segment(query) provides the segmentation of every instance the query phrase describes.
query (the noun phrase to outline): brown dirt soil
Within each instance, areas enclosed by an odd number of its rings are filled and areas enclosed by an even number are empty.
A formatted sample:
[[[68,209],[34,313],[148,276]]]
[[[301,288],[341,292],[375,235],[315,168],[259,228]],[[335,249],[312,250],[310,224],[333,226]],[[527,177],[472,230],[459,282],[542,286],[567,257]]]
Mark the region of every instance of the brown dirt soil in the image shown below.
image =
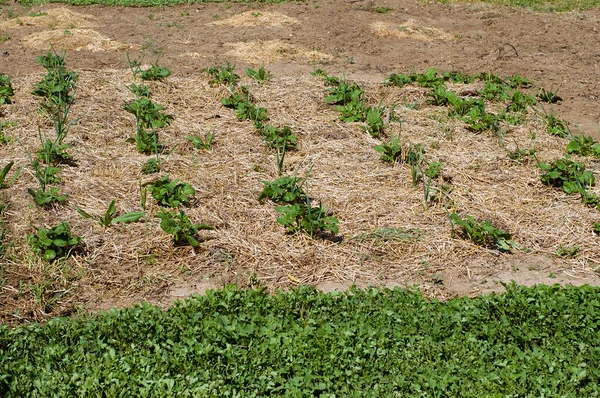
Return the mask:
[[[502,290],[502,284],[514,280],[524,284],[545,283],[600,284],[596,270],[600,265],[600,238],[592,232],[592,224],[600,220],[600,212],[584,206],[579,199],[542,185],[534,161],[519,163],[509,160],[507,150],[536,147],[540,159],[547,162],[561,156],[568,141],[545,134],[539,113],[530,112],[524,125],[505,130],[503,140],[489,133],[475,135],[462,122],[447,118],[445,108],[426,105],[428,89],[416,87],[392,88],[379,84],[391,73],[423,72],[429,67],[473,73],[488,71],[504,76],[516,73],[534,79],[536,86],[557,90],[564,101],[547,108],[570,123],[575,132],[600,138],[600,13],[596,11],[549,14],[471,3],[433,4],[402,0],[387,0],[388,13],[376,13],[374,3],[341,1],[275,5],[208,4],[161,9],[45,6],[30,9],[10,2],[0,13],[0,71],[10,76],[15,90],[14,104],[2,106],[0,120],[18,123],[4,132],[17,140],[0,147],[0,167],[10,160],[25,168],[21,179],[0,194],[9,205],[5,220],[9,250],[0,267],[0,322],[43,321],[53,316],[92,311],[144,301],[164,305],[186,296],[229,283],[278,289],[305,283],[330,291],[351,285],[404,286],[418,284],[427,295],[443,298]],[[121,106],[133,97],[126,87],[132,80],[125,49],[114,43],[146,47],[145,63],[152,62],[151,50],[165,50],[159,62],[173,72],[164,82],[149,82],[154,99],[176,118],[159,136],[173,151],[162,172],[192,184],[196,190],[194,203],[185,211],[193,221],[215,225],[216,231],[202,231],[200,249],[174,245],[153,216],[159,209],[152,198],[148,202],[148,222],[103,228],[77,215],[75,204],[92,213],[101,213],[114,198],[119,212],[139,210],[139,182],[152,179],[139,171],[146,158],[125,141],[133,134],[134,120]],[[435,183],[449,185],[448,209],[492,221],[528,250],[506,254],[483,248],[449,234],[451,228],[443,205],[424,206],[422,185],[413,187],[408,166],[383,164],[372,147],[381,141],[366,134],[358,123],[342,123],[335,108],[325,104],[326,86],[309,73],[319,67],[359,83],[371,105],[396,103],[399,120],[389,122],[388,134],[400,134],[404,143],[424,143],[427,159],[442,161],[444,179]],[[274,151],[267,150],[250,122],[240,121],[219,102],[229,93],[225,87],[213,87],[201,69],[230,61],[242,76],[244,68],[265,66],[275,78],[263,86],[242,77],[256,101],[268,110],[271,125],[289,125],[299,139],[300,149],[286,155],[286,172],[305,174],[310,168],[309,192],[340,220],[341,242],[285,234],[272,204],[257,202],[263,181],[277,178]],[[38,150],[37,129],[52,135],[52,124],[37,111],[39,100],[30,93],[44,71],[34,60],[48,49],[26,46],[33,35],[60,48],[66,42],[50,40],[91,26],[106,46],[75,45],[67,53],[67,67],[81,73],[72,116],[77,119],[66,140],[77,164],[63,166],[61,191],[70,195],[68,204],[43,211],[35,207],[26,189],[35,185],[26,151]],[[84,239],[85,248],[66,261],[47,264],[34,257],[23,237],[38,227],[50,227],[67,220],[73,231]],[[185,139],[186,135],[215,133],[215,143],[209,151],[195,151]],[[411,239],[365,239],[378,228],[399,228],[409,232]],[[51,17],[58,8],[64,17],[38,23],[28,13],[44,11]],[[570,259],[555,255],[560,246],[580,246],[578,255]],[[453,87],[466,93],[481,87]],[[142,51],[130,51],[130,56],[140,59]],[[416,101],[421,104],[416,110],[407,105]],[[589,167],[598,163],[584,158]]]

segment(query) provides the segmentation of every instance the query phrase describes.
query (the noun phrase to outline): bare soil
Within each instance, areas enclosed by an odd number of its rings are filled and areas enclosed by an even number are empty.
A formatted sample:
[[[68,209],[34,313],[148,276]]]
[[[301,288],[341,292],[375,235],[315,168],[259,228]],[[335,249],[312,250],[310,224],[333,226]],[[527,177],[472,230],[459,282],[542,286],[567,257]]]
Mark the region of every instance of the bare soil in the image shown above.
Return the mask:
[[[356,124],[341,123],[335,110],[324,103],[327,88],[309,73],[318,67],[360,83],[371,102],[408,100],[425,102],[427,90],[418,88],[392,89],[379,85],[391,73],[423,72],[429,67],[473,73],[488,71],[505,76],[517,73],[534,80],[537,86],[557,91],[564,101],[546,108],[570,123],[575,133],[600,137],[600,11],[552,14],[473,3],[433,4],[399,0],[380,3],[341,0],[279,5],[204,4],[161,9],[47,5],[31,9],[9,2],[0,13],[0,71],[10,76],[16,91],[13,105],[4,106],[2,119],[19,123],[6,132],[19,140],[0,148],[1,166],[9,159],[26,168],[17,184],[0,192],[10,205],[6,220],[11,247],[0,268],[0,322],[42,321],[53,316],[93,311],[145,301],[161,305],[229,283],[278,289],[303,283],[315,285],[327,291],[351,286],[419,286],[428,295],[443,298],[502,290],[502,282],[599,284],[600,240],[590,229],[600,213],[581,204],[578,199],[542,185],[535,165],[509,162],[505,148],[535,146],[542,160],[556,159],[564,150],[565,140],[544,136],[534,113],[526,127],[508,130],[501,145],[498,138],[474,134],[429,106],[416,111],[401,107],[400,122],[390,123],[390,131],[411,143],[424,142],[432,159],[444,161],[444,173],[452,178],[454,210],[493,220],[529,250],[506,255],[451,236],[444,207],[423,208],[421,188],[412,186],[408,167],[382,164],[372,146],[378,144]],[[139,58],[146,48],[146,64],[152,61],[151,50],[163,50],[159,63],[173,72],[165,81],[150,84],[155,99],[176,119],[160,136],[174,151],[164,171],[195,186],[197,200],[187,211],[195,222],[206,222],[218,228],[203,235],[201,250],[175,246],[150,216],[150,223],[105,229],[76,215],[75,203],[97,214],[115,197],[120,211],[138,210],[142,157],[126,139],[132,135],[134,123],[121,105],[132,98],[126,87],[132,80],[126,54]],[[311,170],[310,192],[339,218],[342,243],[286,235],[276,219],[273,204],[257,202],[263,181],[277,178],[273,152],[266,149],[250,123],[237,121],[233,112],[220,106],[220,99],[228,94],[224,87],[212,87],[201,69],[230,61],[242,75],[245,67],[265,66],[275,77],[265,87],[244,79],[276,125],[288,124],[299,137],[300,150],[288,156],[288,172]],[[81,74],[73,116],[80,119],[67,138],[78,165],[64,167],[62,191],[70,195],[69,204],[48,210],[36,209],[26,191],[34,182],[25,152],[37,150],[37,125],[49,132],[52,126],[36,111],[39,101],[29,93],[44,71],[34,60],[50,47],[67,48],[67,66]],[[42,226],[50,227],[65,220],[86,243],[85,250],[64,263],[48,265],[33,258],[23,236]],[[351,238],[383,226],[419,231],[418,240],[362,243]],[[187,134],[203,134],[216,132],[214,149],[196,152],[184,140]],[[580,253],[573,260],[555,256],[558,247],[580,245]],[[382,4],[392,9],[384,14],[374,10]],[[31,12],[49,13],[28,18]]]

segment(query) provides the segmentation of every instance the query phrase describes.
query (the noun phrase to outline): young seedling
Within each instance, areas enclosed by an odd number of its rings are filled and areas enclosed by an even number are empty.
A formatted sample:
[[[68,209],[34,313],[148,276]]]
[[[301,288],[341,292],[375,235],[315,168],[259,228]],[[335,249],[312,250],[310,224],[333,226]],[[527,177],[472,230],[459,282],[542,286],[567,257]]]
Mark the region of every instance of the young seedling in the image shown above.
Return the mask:
[[[305,179],[294,176],[284,176],[286,177],[281,177],[272,182],[266,181],[261,181],[264,185],[263,191],[261,193],[258,198],[259,202],[265,199],[268,199],[277,204],[287,204],[306,203],[307,197],[302,188],[302,185],[305,181]]]
[[[10,79],[7,75],[0,73],[0,106],[7,104],[12,104],[10,97],[14,96],[14,91]]]
[[[567,246],[563,246],[561,245],[555,254],[559,257],[564,258],[574,258],[578,253],[580,249],[579,246],[573,246],[571,247]]]
[[[401,143],[400,134],[396,137],[391,136],[389,143],[384,141],[381,145],[374,146],[374,150],[375,150],[381,154],[380,159],[385,162],[393,163],[397,161],[402,160],[402,147]]]
[[[258,124],[257,128],[266,146],[271,149],[275,149],[280,148],[280,152],[283,148],[286,151],[297,149],[297,136],[292,133],[289,126],[285,126],[281,128],[274,127],[268,124]]]
[[[600,144],[593,139],[595,138],[578,135],[579,136],[574,136],[567,146],[567,153],[572,154],[583,156],[593,156],[600,159]]]
[[[52,47],[52,51],[46,55],[37,58],[36,62],[40,63],[48,71],[42,80],[36,84],[32,94],[36,96],[42,97],[41,109],[49,114],[52,120],[57,138],[55,142],[59,146],[66,137],[70,125],[77,120],[69,121],[70,110],[75,98],[76,85],[79,77],[77,73],[66,70],[65,55],[64,49],[60,55]]]
[[[338,219],[332,216],[327,216],[327,211],[321,204],[317,207],[312,207],[309,202],[304,204],[299,203],[285,206],[278,206],[274,209],[283,215],[277,218],[277,222],[288,230],[289,233],[305,232],[312,237],[322,234],[327,231],[335,235],[339,232],[338,223]]]
[[[10,162],[4,166],[0,172],[0,189],[3,189],[8,187],[18,179],[22,171],[23,167],[20,167],[15,173],[11,179],[7,180],[8,173],[9,173],[11,169],[14,164],[14,160]]]
[[[186,136],[186,138],[192,145],[195,149],[202,150],[207,150],[211,147],[215,134],[211,133],[204,137],[202,137],[194,135],[190,135]]]
[[[552,104],[557,102],[562,101],[562,98],[552,91],[541,88],[539,93],[538,93],[537,97],[540,101]]]
[[[594,185],[595,179],[593,172],[586,169],[582,163],[571,160],[567,154],[565,157],[556,160],[550,163],[538,162],[537,167],[541,169],[543,173],[540,178],[543,184],[553,187],[562,188],[564,192],[569,194],[574,193],[579,193],[586,188]]]
[[[190,197],[195,194],[195,190],[190,184],[181,182],[178,179],[171,181],[167,175],[153,182],[148,182],[142,185],[142,187],[148,187],[148,189],[152,195],[158,202],[160,206],[166,207],[168,206],[174,208],[184,205],[188,205],[190,202]]]
[[[261,66],[259,70],[255,70],[251,68],[246,68],[246,75],[262,84],[266,83],[272,79],[272,74],[269,72],[265,70],[263,66]]]
[[[55,167],[50,165],[42,166],[37,159],[33,159],[27,151],[27,156],[29,157],[34,174],[34,176],[38,182],[40,188],[28,188],[28,192],[39,206],[46,206],[55,203],[63,203],[68,199],[67,195],[59,195],[59,188],[50,186],[50,184],[60,183],[60,178],[56,175],[62,170],[58,167]]]
[[[139,221],[145,214],[144,212],[130,212],[119,216],[115,216],[116,212],[116,200],[113,199],[110,203],[107,209],[103,215],[92,215],[86,212],[76,205],[76,210],[83,218],[88,219],[93,219],[97,221],[100,226],[108,227],[114,223],[130,223]]]
[[[208,68],[203,69],[202,72],[208,73],[212,78],[209,82],[209,84],[214,85],[224,85],[229,86],[231,90],[238,84],[240,77],[234,71],[236,67],[228,62],[224,67],[220,65]]]
[[[127,103],[123,106],[124,110],[134,115],[136,120],[136,135],[126,141],[129,142],[134,142],[139,153],[157,153],[162,149],[163,144],[158,142],[158,130],[170,125],[173,119],[173,116],[163,113],[164,107],[155,103],[145,96],[140,96],[135,100]],[[137,92],[137,85],[133,92]]]
[[[570,131],[566,125],[565,122],[560,119],[551,113],[545,113],[544,118],[546,122],[546,132],[551,135],[556,136],[563,138],[566,138],[572,135]]]
[[[490,221],[486,220],[482,222],[477,221],[472,217],[468,215],[462,218],[456,213],[448,214],[452,227],[451,236],[455,237],[455,225],[462,227],[461,236],[465,239],[469,239],[474,243],[481,246],[495,249],[506,252],[510,252],[511,248],[520,249],[519,245],[512,240],[512,234],[494,227]]]
[[[175,243],[182,244],[188,244],[195,248],[199,246],[199,243],[195,236],[200,230],[213,230],[214,228],[207,224],[193,224],[185,213],[181,210],[178,212],[169,212],[161,209],[161,212],[157,213],[156,217],[161,219],[160,227],[167,233],[171,234]]]
[[[158,61],[163,53],[159,52],[154,60],[148,68],[142,70],[142,65],[145,53],[140,60],[131,60],[128,53],[127,58],[129,66],[132,71],[133,75],[139,77],[143,80],[148,81],[159,81],[164,79],[172,74],[169,69],[165,67],[158,65]]]
[[[75,235],[71,231],[68,222],[63,222],[50,229],[42,228],[38,229],[35,234],[28,234],[26,238],[27,242],[31,246],[33,251],[39,255],[45,260],[49,262],[68,257],[71,253],[81,242],[81,238]]]

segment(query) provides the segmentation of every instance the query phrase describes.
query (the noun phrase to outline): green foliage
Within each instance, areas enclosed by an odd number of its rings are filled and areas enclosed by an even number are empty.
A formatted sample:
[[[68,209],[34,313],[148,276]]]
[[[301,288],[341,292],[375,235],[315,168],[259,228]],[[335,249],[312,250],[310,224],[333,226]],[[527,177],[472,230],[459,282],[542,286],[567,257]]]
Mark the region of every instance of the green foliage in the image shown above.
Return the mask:
[[[385,79],[383,84],[387,86],[403,87],[403,86],[414,83],[417,79],[417,75],[415,73],[411,73],[408,75],[393,73]]]
[[[286,177],[281,177],[272,182],[266,181],[261,181],[264,185],[263,191],[261,193],[258,198],[259,202],[265,199],[268,199],[278,204],[284,204],[307,203],[307,197],[302,188],[302,184],[304,183],[305,179],[294,176],[284,176]]]
[[[163,113],[164,107],[153,102],[150,98],[150,93],[146,86],[132,84],[129,88],[135,94],[139,96],[136,99],[127,103],[123,107],[124,110],[134,115],[136,122],[136,135],[126,141],[130,142],[134,142],[138,151],[145,154],[160,152],[164,145],[158,142],[158,130],[170,125],[174,116]]]
[[[190,135],[186,136],[186,139],[192,144],[195,149],[201,150],[205,150],[210,149],[213,140],[216,134],[212,133],[205,136],[207,137],[202,137],[194,135]]]
[[[5,201],[1,201],[0,204],[0,260],[3,259],[7,251],[7,246],[5,242],[6,235],[8,231],[5,225],[4,217],[8,209],[9,205]],[[1,270],[0,273],[1,276]]]
[[[571,246],[573,247],[565,246],[560,246],[556,253],[557,256],[563,258],[574,258],[578,253],[580,249],[579,246]]]
[[[600,370],[596,367],[600,308],[598,287],[520,286],[509,284],[505,293],[454,298],[442,301],[428,299],[416,290],[360,289],[325,294],[312,287],[302,287],[272,293],[264,289],[242,289],[231,286],[191,297],[164,310],[148,304],[113,310],[95,315],[53,319],[44,325],[32,324],[16,328],[0,325],[0,389],[6,397],[44,396],[70,396],[201,397],[331,396],[416,397],[593,397],[600,394]]]
[[[147,175],[154,174],[160,172],[161,168],[161,162],[160,158],[155,157],[151,157],[146,161],[142,167],[141,172],[142,170],[142,174]]]
[[[596,222],[598,223],[594,223],[593,228],[593,232],[598,235],[600,235],[600,222]]]
[[[38,229],[35,234],[28,234],[26,238],[27,242],[32,248],[33,251],[46,261],[52,261],[68,257],[74,248],[81,242],[81,238],[78,237],[71,232],[68,222],[63,222],[50,229],[42,228]]]
[[[375,107],[368,107],[366,110],[365,124],[364,128],[367,133],[373,137],[378,137],[379,135],[384,133],[384,122],[382,116],[385,108]]]
[[[514,91],[511,96],[509,105],[507,107],[507,111],[514,112],[522,112],[526,111],[529,107],[537,102],[535,98],[524,93],[520,91]]]
[[[443,165],[441,162],[437,161],[433,161],[433,162],[428,163],[427,167],[424,171],[425,175],[431,179],[437,179],[441,174],[441,172]]]
[[[423,74],[416,74],[416,81],[419,86],[429,88],[436,88],[436,87],[444,84],[444,80],[443,77],[438,76],[437,70],[434,68],[430,68]]]
[[[479,222],[467,214],[463,219],[457,213],[453,213],[448,216],[452,224],[452,237],[455,233],[454,225],[461,227],[461,236],[465,239],[467,239],[478,245],[503,251],[510,252],[511,248],[520,248],[512,239],[512,235],[493,226],[490,220]]]
[[[402,147],[401,143],[400,134],[396,137],[391,136],[389,143],[384,141],[381,145],[374,146],[374,149],[381,154],[380,159],[385,162],[395,162],[398,160],[402,160]]]
[[[517,145],[517,148],[513,151],[509,151],[508,154],[509,158],[516,161],[520,163],[522,161],[529,158],[535,158],[535,155],[537,151],[536,149],[520,149]]]
[[[464,116],[468,114],[475,108],[479,108],[480,114],[482,110],[485,113],[485,108],[483,100],[479,98],[462,98],[454,96],[450,96],[448,101],[452,104],[452,109],[448,111],[449,116],[453,117],[460,116]]]
[[[246,68],[246,75],[262,84],[266,83],[272,79],[272,74],[269,72],[265,70],[263,66],[262,66],[257,70],[250,68]]]
[[[71,155],[65,151],[73,146],[66,144],[62,144],[57,140],[45,139],[41,137],[40,138],[42,144],[41,148],[37,152],[37,158],[41,161],[47,164],[53,164],[68,163],[72,161],[73,159],[72,155]]]
[[[61,114],[74,102],[74,95],[79,75],[74,72],[66,70],[65,55],[64,49],[60,55],[53,49],[47,55],[38,57],[36,62],[41,64],[47,71],[47,73],[40,82],[35,85],[32,94],[36,96],[42,97],[42,108],[53,116],[55,115],[60,118]]]
[[[65,195],[60,195],[58,187],[47,187],[43,191],[42,189],[30,188],[26,189],[30,195],[31,195],[37,205],[44,207],[56,203],[60,204],[66,202],[69,196]]]
[[[461,119],[467,124],[467,128],[472,131],[477,133],[485,131],[490,131],[498,133],[501,130],[500,121],[497,115],[490,113],[486,112],[484,108],[479,106],[475,106]]]
[[[538,92],[537,98],[541,100],[540,101],[548,103],[556,103],[563,100],[562,99],[562,98],[552,91],[541,88],[539,94]]]
[[[452,92],[447,90],[445,86],[441,85],[435,88],[432,92],[428,93],[429,100],[427,101],[431,104],[437,106],[446,106],[454,102],[458,101],[458,98],[456,94]]]
[[[586,169],[582,163],[573,161],[568,155],[556,160],[549,164],[542,162],[538,162],[537,166],[542,170],[541,180],[543,184],[553,187],[562,188],[567,194],[575,193],[579,193],[587,187],[594,185],[595,179],[593,172]]]
[[[317,69],[312,72],[311,73],[312,76],[321,77],[327,86],[337,86],[341,84],[341,80],[337,77],[328,75],[327,72],[321,69]]]
[[[110,203],[107,209],[103,215],[91,215],[83,210],[78,206],[76,204],[76,210],[83,218],[88,219],[95,219],[100,226],[108,227],[114,223],[127,223],[136,222],[140,220],[145,214],[144,212],[129,212],[119,216],[115,216],[116,212],[116,200],[113,199]]]
[[[127,56],[128,62],[134,76],[139,77],[143,80],[148,81],[160,81],[168,77],[171,73],[169,69],[165,67],[158,65],[158,61],[162,53],[158,53],[157,57],[154,59],[149,67],[145,69],[142,69],[143,60],[145,59],[145,53],[140,60],[131,60],[128,53]]]
[[[233,87],[237,85],[240,77],[234,71],[236,67],[228,62],[225,66],[220,65],[203,69],[202,71],[208,73],[212,78],[209,82],[209,84],[214,85],[227,85]]]
[[[0,121],[0,145],[4,145],[9,143],[13,141],[14,139],[6,135],[5,131],[3,130],[7,127],[11,127],[16,125],[16,122],[12,121]]]
[[[144,84],[139,84],[133,83],[128,86],[128,89],[137,97],[151,98],[151,93],[149,88],[148,86]]]
[[[567,138],[571,133],[564,121],[563,121],[551,113],[547,113],[543,116],[546,122],[546,132],[551,135],[556,136],[563,138]]]
[[[479,93],[483,99],[490,101],[495,101],[499,102],[507,100],[510,98],[510,87],[502,81],[501,82],[491,81],[486,81],[484,89],[480,90]]]
[[[357,84],[350,84],[346,81],[343,81],[334,87],[333,87],[328,90],[329,95],[327,96],[325,100],[327,104],[338,105],[344,105],[352,103],[358,103],[362,102],[363,92]]]
[[[193,224],[185,213],[181,210],[178,212],[170,212],[162,209],[158,214],[157,212],[156,217],[161,219],[160,227],[167,233],[171,234],[175,243],[180,244],[187,244],[198,248],[199,244],[195,236],[200,230],[211,230],[214,228],[206,224]]]
[[[12,161],[8,163],[0,170],[0,189],[3,189],[8,187],[18,179],[22,171],[23,167],[20,167],[11,178],[7,180],[8,174],[14,164],[14,161]]]
[[[284,149],[285,151],[297,149],[298,144],[296,135],[292,133],[289,126],[285,126],[282,128],[277,128],[267,124],[259,124],[257,127],[262,138],[268,148],[275,149]]]
[[[512,88],[525,88],[530,87],[534,83],[529,79],[524,77],[519,75],[520,74],[515,74],[507,78],[507,84]]]
[[[292,205],[278,206],[274,209],[283,215],[277,218],[277,222],[283,226],[291,233],[304,232],[312,237],[317,236],[322,236],[327,231],[336,235],[339,231],[337,218],[331,216],[327,216],[327,211],[321,204],[317,207],[311,206],[310,202],[305,203],[297,203]]]
[[[236,92],[227,97],[222,99],[222,103],[225,107],[237,110],[236,111],[236,117],[240,120],[250,120],[259,125],[268,119],[266,109],[252,103],[249,92],[247,87],[243,86]]]
[[[444,72],[442,73],[442,77],[444,81],[449,81],[453,83],[456,83],[469,84],[475,81],[475,77],[470,75],[455,71],[450,71],[452,72]]]
[[[593,137],[589,137],[578,135],[579,136],[574,136],[567,146],[567,153],[572,154],[583,156],[593,156],[600,159],[600,143],[596,142]]]
[[[188,205],[190,202],[190,197],[195,194],[194,188],[188,183],[181,182],[177,179],[171,181],[167,175],[153,182],[148,182],[142,185],[142,187],[148,187],[148,189],[152,195],[157,201],[159,205],[164,207],[168,206],[174,208],[184,205]]]
[[[0,73],[0,106],[7,104],[11,104],[11,100],[10,97],[14,96],[14,93],[10,79],[7,75]]]

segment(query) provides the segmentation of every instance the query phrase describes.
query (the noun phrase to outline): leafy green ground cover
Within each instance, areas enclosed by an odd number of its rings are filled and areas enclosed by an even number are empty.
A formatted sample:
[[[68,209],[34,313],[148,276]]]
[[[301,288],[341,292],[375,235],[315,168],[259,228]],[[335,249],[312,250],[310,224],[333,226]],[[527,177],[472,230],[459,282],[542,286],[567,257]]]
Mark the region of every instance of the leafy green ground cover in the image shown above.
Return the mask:
[[[346,293],[323,294],[312,288],[301,287],[286,293],[271,295],[261,290],[244,290],[231,287],[181,302],[164,311],[148,305],[102,313],[91,317],[55,318],[43,326],[32,325],[15,328],[0,325],[0,395],[5,397],[28,396],[83,396],[205,397],[308,396],[335,397],[369,396],[454,397],[591,397],[600,395],[600,289],[591,287],[520,287],[512,284],[504,294],[455,299],[445,302],[425,300],[418,292],[407,290],[352,290]]]

